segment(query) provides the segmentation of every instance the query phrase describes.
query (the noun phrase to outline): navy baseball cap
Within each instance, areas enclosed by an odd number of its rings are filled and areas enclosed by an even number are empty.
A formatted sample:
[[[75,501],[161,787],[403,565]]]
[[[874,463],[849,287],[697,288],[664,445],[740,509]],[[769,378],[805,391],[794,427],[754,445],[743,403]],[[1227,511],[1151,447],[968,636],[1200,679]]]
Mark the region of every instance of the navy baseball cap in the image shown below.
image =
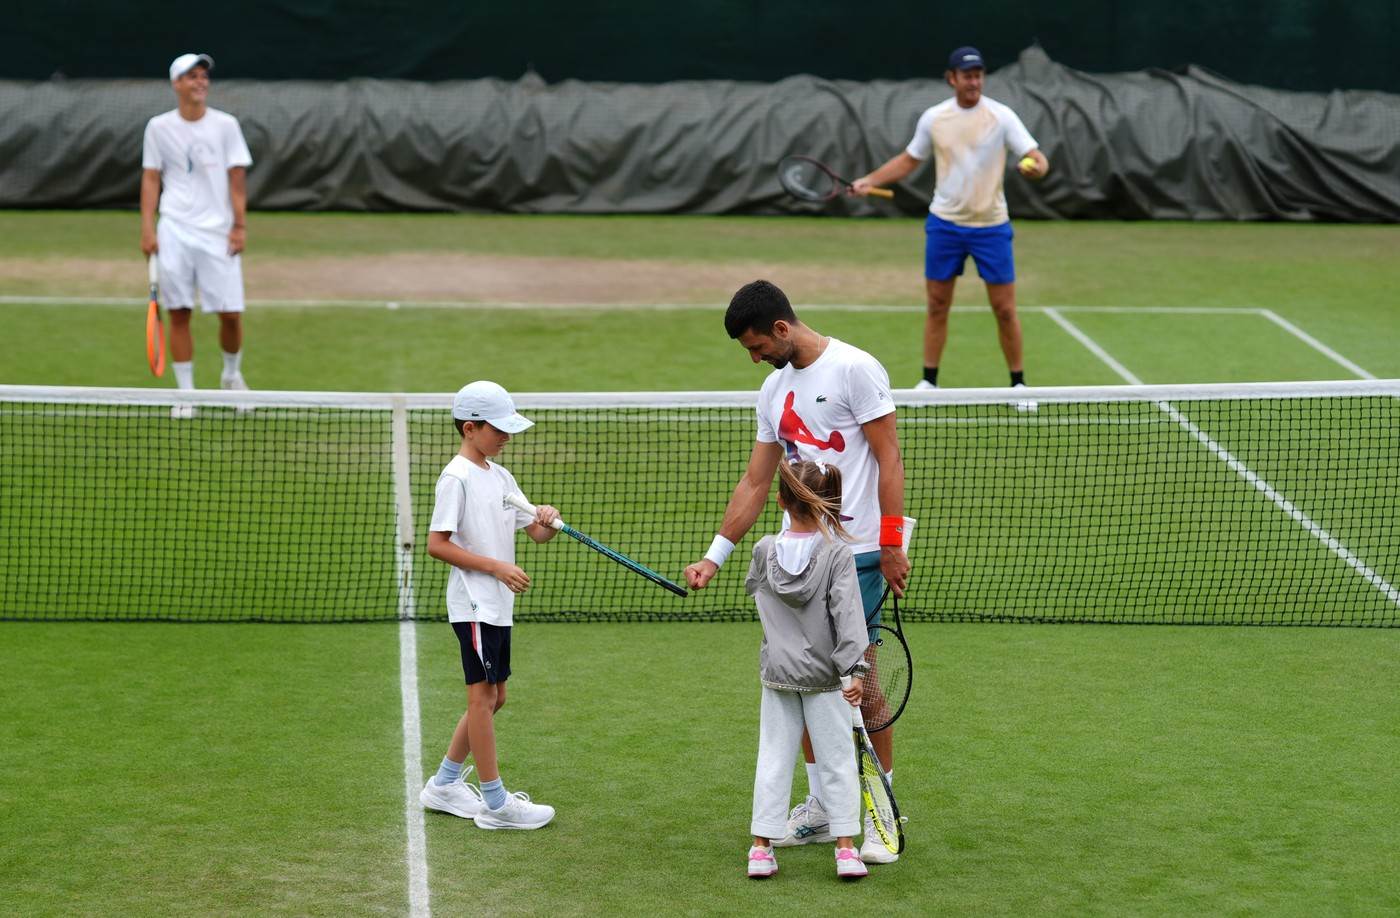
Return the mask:
[[[980,52],[975,47],[965,46],[958,48],[951,53],[948,63],[948,70],[961,71],[980,68],[985,69],[984,61]]]

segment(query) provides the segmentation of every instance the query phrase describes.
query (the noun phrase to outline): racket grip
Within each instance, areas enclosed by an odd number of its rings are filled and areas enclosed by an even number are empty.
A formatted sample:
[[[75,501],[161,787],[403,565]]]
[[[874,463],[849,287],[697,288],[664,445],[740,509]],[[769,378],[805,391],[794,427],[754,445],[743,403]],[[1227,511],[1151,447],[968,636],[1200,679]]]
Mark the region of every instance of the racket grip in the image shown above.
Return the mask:
[[[867,192],[871,196],[887,199],[894,199],[894,194],[893,190],[884,188],[872,188]]]
[[[516,493],[510,493],[505,496],[505,502],[510,505],[520,510],[532,515],[537,512],[537,508],[526,500],[522,494]],[[562,530],[564,524],[562,519],[557,518],[552,522],[552,527],[556,530]]]
[[[148,257],[148,276],[149,284],[154,287],[158,284],[159,274],[158,258],[154,254]]]

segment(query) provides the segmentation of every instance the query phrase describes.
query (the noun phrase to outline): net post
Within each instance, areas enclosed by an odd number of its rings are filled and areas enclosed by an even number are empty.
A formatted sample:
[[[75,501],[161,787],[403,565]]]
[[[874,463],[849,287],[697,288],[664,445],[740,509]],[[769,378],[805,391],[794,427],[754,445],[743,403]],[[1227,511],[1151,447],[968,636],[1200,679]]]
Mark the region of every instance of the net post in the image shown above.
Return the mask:
[[[396,568],[398,592],[398,618],[403,621],[416,619],[416,604],[413,587],[412,569],[414,545],[414,519],[411,502],[409,436],[407,418],[407,399],[402,395],[395,395],[391,401],[391,462],[396,513]]]

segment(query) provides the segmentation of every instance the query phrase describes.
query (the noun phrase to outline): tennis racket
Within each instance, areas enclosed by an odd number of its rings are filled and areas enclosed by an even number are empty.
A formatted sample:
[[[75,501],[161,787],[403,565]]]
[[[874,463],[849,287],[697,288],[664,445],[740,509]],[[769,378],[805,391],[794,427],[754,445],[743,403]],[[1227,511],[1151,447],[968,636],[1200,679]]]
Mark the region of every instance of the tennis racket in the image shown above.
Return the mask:
[[[887,586],[882,606],[886,598],[893,601],[893,629],[883,623],[871,629],[873,639],[865,654],[865,660],[870,668],[866,679],[861,708],[865,724],[869,733],[877,733],[890,727],[899,717],[908,703],[912,685],[912,659],[907,642],[903,636],[898,601]]]
[[[864,657],[870,668],[866,677],[862,703],[862,713],[868,732],[877,733],[890,727],[898,718],[908,703],[912,686],[912,657],[903,632],[898,599],[888,585],[877,608],[883,608],[887,600],[891,601],[893,629],[883,623],[871,629],[873,637]],[[904,517],[903,546],[907,555],[916,523],[914,518]]]
[[[904,845],[904,836],[901,817],[887,777],[870,740],[860,708],[852,706],[853,737],[858,759],[858,773],[863,804],[879,840],[891,853],[900,854]],[[842,689],[848,688],[853,680],[850,676],[841,676]]]
[[[782,159],[779,165],[779,182],[789,194],[802,200],[821,203],[851,191],[852,184],[819,161],[810,157],[799,155],[790,155]],[[873,188],[868,192],[872,196],[891,199],[895,196],[891,189]]]
[[[161,378],[165,367],[165,338],[162,318],[158,300],[159,276],[158,259],[154,254],[148,257],[149,298],[146,322],[146,345],[148,364],[153,375]]]
[[[686,589],[647,567],[595,540],[566,524],[560,519],[553,521],[553,527],[586,546],[650,581],[681,597],[688,596]],[[506,504],[533,515],[537,510],[520,493],[512,493],[505,496]]]

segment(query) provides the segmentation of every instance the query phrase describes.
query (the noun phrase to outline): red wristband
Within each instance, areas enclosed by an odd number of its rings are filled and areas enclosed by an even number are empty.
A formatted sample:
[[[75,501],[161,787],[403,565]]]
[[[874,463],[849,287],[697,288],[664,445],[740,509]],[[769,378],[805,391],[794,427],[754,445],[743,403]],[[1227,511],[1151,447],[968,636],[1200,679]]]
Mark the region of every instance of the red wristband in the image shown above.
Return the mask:
[[[902,547],[903,541],[904,518],[900,516],[881,516],[879,543],[880,547]]]

